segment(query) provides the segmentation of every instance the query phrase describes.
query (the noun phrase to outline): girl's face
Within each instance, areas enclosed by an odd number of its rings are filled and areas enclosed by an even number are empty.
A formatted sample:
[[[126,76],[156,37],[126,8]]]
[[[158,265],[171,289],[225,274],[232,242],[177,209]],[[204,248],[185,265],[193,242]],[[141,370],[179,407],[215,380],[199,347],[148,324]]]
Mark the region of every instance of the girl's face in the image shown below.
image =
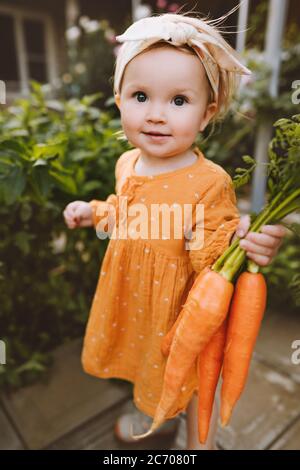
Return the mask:
[[[183,153],[192,146],[199,131],[203,131],[216,110],[216,103],[208,104],[209,86],[204,67],[201,62],[196,56],[168,47],[164,47],[147,51],[138,55],[130,61],[125,70],[120,98],[116,102],[120,110],[123,130],[131,144],[150,156],[157,157],[167,157]],[[164,137],[152,137],[147,133],[162,133]]]

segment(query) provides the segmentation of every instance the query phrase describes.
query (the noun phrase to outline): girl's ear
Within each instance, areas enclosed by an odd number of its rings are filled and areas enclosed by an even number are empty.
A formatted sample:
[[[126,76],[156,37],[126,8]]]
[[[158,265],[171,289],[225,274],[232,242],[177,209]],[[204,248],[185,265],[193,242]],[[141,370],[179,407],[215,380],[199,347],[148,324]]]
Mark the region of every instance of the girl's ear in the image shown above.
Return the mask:
[[[115,102],[118,108],[120,109],[120,96],[117,92],[115,95]]]
[[[213,102],[209,104],[206,110],[202,120],[201,122],[200,129],[199,127],[200,132],[203,132],[206,127],[211,119],[213,117],[217,110],[217,103],[215,102]]]

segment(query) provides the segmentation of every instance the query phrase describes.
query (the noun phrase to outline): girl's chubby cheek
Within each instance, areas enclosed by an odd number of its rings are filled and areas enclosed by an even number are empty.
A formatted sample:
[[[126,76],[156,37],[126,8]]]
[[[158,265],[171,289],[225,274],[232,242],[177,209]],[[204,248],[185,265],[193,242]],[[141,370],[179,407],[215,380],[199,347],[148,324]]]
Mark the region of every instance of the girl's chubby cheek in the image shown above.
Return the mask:
[[[144,121],[144,116],[132,111],[132,112],[124,114],[121,117],[121,121],[123,125],[128,127],[137,129],[141,127]]]

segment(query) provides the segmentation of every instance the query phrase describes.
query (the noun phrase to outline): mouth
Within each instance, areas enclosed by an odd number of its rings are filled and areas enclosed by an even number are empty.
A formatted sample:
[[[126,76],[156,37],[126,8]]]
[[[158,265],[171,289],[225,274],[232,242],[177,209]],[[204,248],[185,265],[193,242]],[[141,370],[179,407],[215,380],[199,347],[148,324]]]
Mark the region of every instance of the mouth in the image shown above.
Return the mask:
[[[159,140],[168,139],[166,138],[171,137],[171,135],[158,133],[144,133],[146,132],[142,133],[152,139]]]
[[[142,132],[147,135],[158,136],[162,136],[162,137],[166,136],[166,137],[171,135],[167,134],[164,134],[159,132]]]

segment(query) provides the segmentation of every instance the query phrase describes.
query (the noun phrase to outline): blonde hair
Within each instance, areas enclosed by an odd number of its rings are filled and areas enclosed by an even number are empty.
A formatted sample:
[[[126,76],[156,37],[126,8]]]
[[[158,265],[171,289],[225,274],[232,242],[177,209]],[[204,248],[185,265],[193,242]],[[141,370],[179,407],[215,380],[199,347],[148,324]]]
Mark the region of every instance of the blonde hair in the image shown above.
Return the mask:
[[[236,73],[222,69],[218,70],[220,75],[219,81],[217,105],[216,111],[210,122],[215,122],[224,119],[229,109],[234,96],[238,89],[241,77]],[[221,33],[225,32],[216,26],[240,7],[237,6],[223,16],[214,20],[209,20],[208,17],[196,17],[188,16],[190,12],[181,14],[175,13],[170,14],[176,17],[176,21],[183,21],[192,25],[200,29],[208,35],[222,44],[223,47],[236,57],[239,58],[239,55],[223,37]],[[121,78],[117,75],[120,69],[119,64],[122,57],[126,52],[128,44],[124,43],[119,49],[115,64],[115,70],[113,79],[114,85],[114,93],[120,95],[126,67]],[[187,44],[177,46],[159,38],[158,41],[143,49],[138,55],[142,54],[150,50],[162,47],[171,47],[194,55],[200,60],[193,48]],[[210,93],[207,105],[215,101],[213,91],[207,77]],[[115,86],[116,82],[120,84],[118,91]],[[169,13],[154,16],[161,16],[170,15]]]

